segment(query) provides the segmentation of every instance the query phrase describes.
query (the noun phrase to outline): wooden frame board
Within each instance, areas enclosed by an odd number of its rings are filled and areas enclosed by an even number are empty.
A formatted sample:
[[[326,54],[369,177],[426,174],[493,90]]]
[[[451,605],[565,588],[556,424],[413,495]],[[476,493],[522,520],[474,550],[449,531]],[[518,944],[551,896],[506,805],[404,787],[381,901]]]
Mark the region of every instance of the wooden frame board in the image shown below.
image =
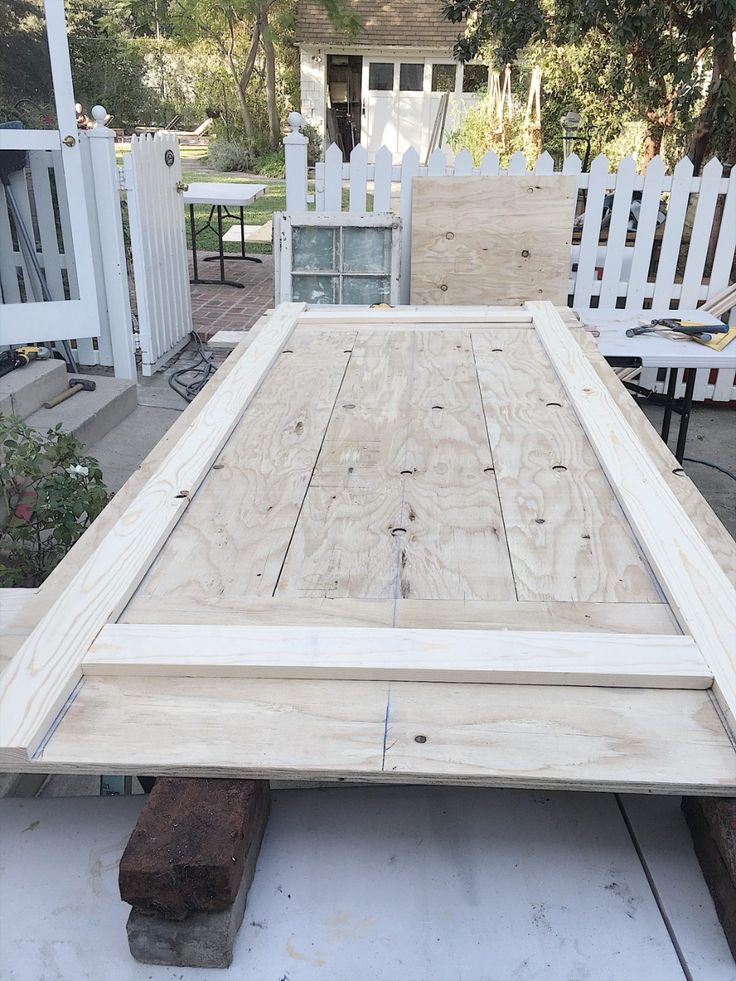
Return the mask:
[[[374,314],[331,310],[328,318],[293,306],[279,308],[204,401],[161,462],[67,583],[0,680],[0,740],[5,768],[28,768],[31,755],[43,769],[116,770],[146,765],[153,772],[326,775],[348,773],[355,779],[396,778],[541,786],[555,785],[736,793],[736,756],[722,721],[733,713],[732,654],[728,647],[735,593],[708,546],[576,339],[549,304],[520,311],[525,321],[494,327],[466,311],[447,310],[444,334],[440,313],[419,309]],[[445,434],[473,424],[470,406],[426,406],[430,415],[442,407],[446,419],[419,430],[425,445],[385,428],[376,412],[390,412],[383,394],[364,416],[347,400],[372,391],[368,381],[389,370],[401,378],[410,358],[418,367],[413,395],[391,382],[392,398],[410,408],[439,389],[417,387],[437,354],[458,359],[458,369],[433,381],[447,397],[464,398],[464,335],[477,336],[476,359],[502,336],[510,359],[516,345],[536,335],[571,406],[565,435],[584,430],[646,559],[631,552],[622,569],[654,569],[655,587],[637,598],[616,580],[597,584],[593,603],[574,602],[523,602],[518,572],[510,597],[480,602],[404,598],[286,599],[321,543],[300,539],[299,519],[322,501],[340,500],[337,481],[350,440],[362,440],[356,462],[362,467],[378,453],[410,452],[430,483],[445,464]],[[183,516],[200,484],[210,487],[213,466],[227,469],[227,446],[235,460],[272,425],[285,398],[276,362],[288,344],[300,356],[308,414],[295,430],[316,446],[284,486],[304,487],[278,580],[287,593],[247,602],[201,603],[181,589],[162,601],[155,591],[163,571],[187,567],[185,556],[170,560],[194,532]],[[424,532],[450,527],[466,566],[479,542],[492,545],[481,527],[431,506],[444,483],[422,498],[416,480],[408,498],[432,517]],[[480,551],[480,564],[465,588],[507,591],[508,574],[501,569],[490,580]],[[360,500],[389,500],[389,484],[372,485],[372,470],[358,470]],[[482,464],[454,439],[452,457],[461,474]],[[517,392],[496,390],[497,408],[524,398],[524,375],[514,370]],[[275,720],[291,713],[290,740],[307,740],[292,756]],[[548,736],[554,731],[578,732],[572,756]],[[280,480],[281,455],[269,470],[256,452],[256,472]],[[453,480],[453,492],[475,502],[478,486]],[[498,385],[510,368],[499,363],[494,376],[477,375],[483,385]],[[235,751],[245,725],[264,736],[260,749],[251,737]],[[527,713],[527,735],[501,721]],[[176,711],[192,724],[192,737],[181,741]],[[309,389],[310,377],[328,400],[321,409]],[[536,379],[535,397],[549,398],[552,371],[542,387]],[[146,749],[132,730],[157,733]],[[504,512],[507,535],[515,531],[513,511]],[[502,764],[501,745],[511,748],[512,765]],[[502,458],[489,470],[503,484]],[[117,695],[127,707],[129,719],[113,708]],[[335,351],[334,369],[323,367],[328,351]],[[437,333],[422,334],[421,325],[434,321]],[[586,462],[590,488],[600,479]],[[506,444],[489,430],[496,453]],[[411,419],[425,427],[425,416],[412,410]],[[677,544],[668,535],[669,522],[677,527]],[[351,325],[356,335],[348,349],[345,338]],[[258,509],[261,491],[248,499]],[[336,354],[343,350],[352,374]],[[367,758],[356,748],[373,745]],[[600,602],[608,588],[615,601]],[[615,766],[609,753],[619,744]]]

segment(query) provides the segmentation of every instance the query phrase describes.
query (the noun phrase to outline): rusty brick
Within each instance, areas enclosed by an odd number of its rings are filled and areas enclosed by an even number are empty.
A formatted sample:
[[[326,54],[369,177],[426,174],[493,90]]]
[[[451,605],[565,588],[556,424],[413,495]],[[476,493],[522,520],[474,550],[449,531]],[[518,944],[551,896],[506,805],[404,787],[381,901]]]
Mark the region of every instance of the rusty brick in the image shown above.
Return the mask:
[[[193,912],[212,912],[225,909],[233,903],[239,889],[250,848],[258,849],[269,808],[268,782],[262,781],[192,778],[160,778],[151,792],[129,841],[120,863],[119,882],[121,898],[140,912],[153,913],[168,919],[181,920]]]

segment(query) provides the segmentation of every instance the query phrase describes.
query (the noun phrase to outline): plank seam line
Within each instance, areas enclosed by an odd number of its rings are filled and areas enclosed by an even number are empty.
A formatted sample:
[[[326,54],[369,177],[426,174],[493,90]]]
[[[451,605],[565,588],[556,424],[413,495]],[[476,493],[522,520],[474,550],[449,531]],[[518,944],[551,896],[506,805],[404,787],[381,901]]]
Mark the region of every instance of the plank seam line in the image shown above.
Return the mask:
[[[352,357],[353,349],[351,349],[347,359],[326,425],[313,464],[309,480],[305,489],[283,557],[271,596],[275,597],[283,571],[309,491],[313,477],[323,449],[326,438],[345,379]],[[353,345],[357,344],[358,332],[356,329],[353,341]]]
[[[613,793],[625,826],[637,855],[663,922],[684,975],[686,981],[694,981],[693,976],[689,968],[685,955],[679,942],[673,925],[667,912],[644,854],[619,793]]]
[[[387,690],[387,700],[384,721],[383,746],[381,771],[385,771],[385,761],[387,749],[387,740],[390,715],[391,693],[391,683],[389,683]]]
[[[407,396],[407,420],[405,429],[404,448],[402,463],[402,469],[406,470],[408,466],[409,448],[412,430],[412,416],[413,394],[415,385],[417,354],[417,341],[416,334],[411,335],[411,358],[408,376],[409,382]],[[401,596],[401,583],[402,577],[401,554],[404,547],[402,543],[402,537],[396,536],[395,557],[395,576],[393,588],[392,628],[396,626],[396,608],[399,598],[406,598]],[[407,488],[407,476],[401,476],[401,492],[398,515],[398,527],[404,527],[404,511]]]
[[[49,741],[60,724],[71,705],[75,700],[82,688],[87,678],[83,674],[77,684],[59,710],[56,716],[51,723],[46,733],[31,757],[33,761],[41,760],[45,748]]]
[[[480,403],[491,463],[493,470],[494,481],[499,504],[499,511],[504,530],[504,534],[515,596],[516,601],[519,602],[519,596],[513,560],[511,552],[506,522],[500,490],[497,470],[489,431],[482,386],[480,380],[472,330],[468,332],[470,341],[476,380],[478,388]]]

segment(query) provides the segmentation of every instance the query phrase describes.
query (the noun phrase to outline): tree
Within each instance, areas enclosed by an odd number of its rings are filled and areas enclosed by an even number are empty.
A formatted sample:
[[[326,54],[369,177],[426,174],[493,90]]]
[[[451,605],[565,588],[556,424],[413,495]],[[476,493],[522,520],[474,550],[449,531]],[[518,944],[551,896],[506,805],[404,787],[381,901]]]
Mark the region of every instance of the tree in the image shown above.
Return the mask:
[[[455,51],[460,60],[467,61],[489,46],[500,65],[515,60],[526,47],[535,42],[557,45],[584,40],[591,33],[597,34],[605,45],[620,81],[620,90],[647,124],[646,155],[649,159],[660,151],[664,133],[678,121],[691,120],[695,109],[705,96],[704,109],[694,126],[690,149],[697,166],[713,142],[730,161],[736,162],[736,80],[732,34],[736,25],[736,0],[588,0],[582,3],[571,0],[446,0],[444,11],[450,21],[465,25],[465,34],[456,42]]]

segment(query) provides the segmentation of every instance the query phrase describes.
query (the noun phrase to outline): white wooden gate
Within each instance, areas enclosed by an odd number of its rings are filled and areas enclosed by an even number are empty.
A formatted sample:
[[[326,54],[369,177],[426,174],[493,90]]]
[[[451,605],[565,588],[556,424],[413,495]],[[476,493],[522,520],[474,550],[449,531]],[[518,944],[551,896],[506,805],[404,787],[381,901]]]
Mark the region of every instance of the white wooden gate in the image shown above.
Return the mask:
[[[139,336],[143,375],[151,375],[170,357],[186,344],[192,329],[192,312],[183,206],[179,185],[181,181],[181,164],[176,136],[171,133],[160,132],[132,137],[130,154],[125,157],[124,167],[139,326]]]
[[[76,338],[91,338],[100,336],[100,319],[90,236],[89,217],[84,185],[82,152],[77,127],[63,3],[58,0],[44,0],[58,130],[0,130],[0,150],[19,150],[27,152],[28,166],[10,177],[11,189],[32,242],[52,299],[44,302],[39,281],[22,251],[17,228],[12,218],[4,190],[0,191],[0,344],[15,344],[37,340],[49,341]]]

